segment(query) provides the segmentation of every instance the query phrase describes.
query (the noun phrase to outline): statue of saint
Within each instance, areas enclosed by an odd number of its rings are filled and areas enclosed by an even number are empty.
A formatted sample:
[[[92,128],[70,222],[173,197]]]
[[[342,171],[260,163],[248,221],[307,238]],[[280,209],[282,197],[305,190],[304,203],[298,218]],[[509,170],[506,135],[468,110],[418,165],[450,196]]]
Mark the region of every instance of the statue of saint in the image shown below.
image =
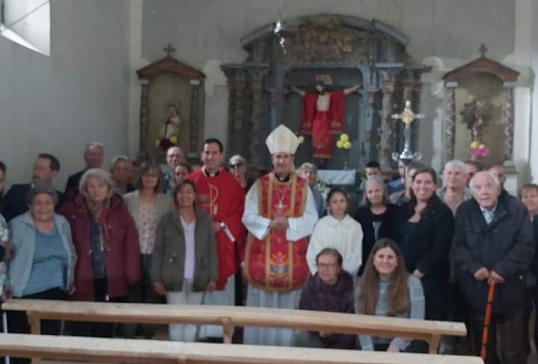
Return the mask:
[[[339,90],[328,91],[324,82],[316,82],[316,92],[307,92],[294,86],[290,87],[290,91],[303,96],[303,108],[300,133],[307,135],[312,134],[313,157],[320,160],[321,164],[332,157],[332,134],[339,134],[343,132],[344,107],[344,102],[345,96],[351,93],[359,91],[360,86],[356,86]]]
[[[160,138],[159,143],[159,147],[164,151],[168,150],[172,146],[176,145],[178,139],[179,133],[179,129],[181,121],[179,114],[178,107],[174,104],[170,104],[168,108],[167,116],[162,126],[161,126],[159,134]]]

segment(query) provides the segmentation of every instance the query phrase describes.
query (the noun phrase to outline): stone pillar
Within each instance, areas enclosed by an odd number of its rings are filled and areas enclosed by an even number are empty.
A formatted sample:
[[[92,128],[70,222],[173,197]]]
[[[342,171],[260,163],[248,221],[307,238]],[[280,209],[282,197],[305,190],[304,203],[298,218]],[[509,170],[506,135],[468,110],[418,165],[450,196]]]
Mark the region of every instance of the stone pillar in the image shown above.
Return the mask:
[[[228,111],[228,147],[227,149],[231,155],[241,153],[241,147],[242,143],[241,136],[244,112],[242,107],[243,97],[242,97],[246,82],[244,69],[238,66],[223,66],[222,69],[227,77],[229,94],[228,103],[229,106]]]
[[[189,154],[199,155],[198,144],[202,130],[202,120],[200,120],[200,93],[199,91],[202,84],[201,80],[190,80],[191,88],[190,112],[189,127],[189,137],[190,141],[189,150]]]
[[[443,164],[450,160],[454,159],[455,147],[456,125],[456,100],[455,100],[457,84],[456,82],[447,82],[445,85],[445,101],[444,124],[443,128],[445,136],[444,145],[444,149],[445,151]]]
[[[250,76],[251,81],[252,101],[252,108],[250,120],[250,132],[248,136],[249,146],[249,165],[256,167],[261,167],[260,160],[260,137],[259,132],[260,128],[260,114],[261,100],[263,93],[263,84],[264,78],[268,72],[268,68],[257,67],[255,68],[248,68],[247,70]]]
[[[503,86],[503,108],[502,121],[504,129],[504,161],[511,161],[513,158],[514,125],[514,92],[515,82],[505,82]]]
[[[147,158],[149,152],[147,143],[148,139],[149,125],[149,80],[145,79],[141,79],[140,84],[142,88],[141,96],[140,113],[140,129],[139,152],[143,158]]]
[[[383,96],[382,101],[382,109],[380,110],[381,124],[378,133],[380,139],[379,144],[379,162],[383,170],[390,170],[392,165],[392,154],[394,147],[393,118],[392,120],[393,105],[394,81],[393,79],[387,79],[382,82],[382,92]]]

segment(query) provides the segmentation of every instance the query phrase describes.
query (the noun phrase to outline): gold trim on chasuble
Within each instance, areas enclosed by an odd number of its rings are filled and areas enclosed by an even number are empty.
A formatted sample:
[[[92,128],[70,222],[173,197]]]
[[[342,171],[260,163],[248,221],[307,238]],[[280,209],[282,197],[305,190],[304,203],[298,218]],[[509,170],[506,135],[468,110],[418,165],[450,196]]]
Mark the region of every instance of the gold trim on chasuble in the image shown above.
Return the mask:
[[[305,282],[294,282],[294,273],[296,269],[302,269],[294,266],[294,244],[305,245],[305,254],[307,241],[306,238],[296,242],[284,241],[279,242],[273,240],[281,238],[275,237],[273,231],[269,231],[268,235],[264,239],[260,241],[250,234],[247,243],[245,266],[246,277],[253,286],[274,292],[288,292]],[[289,182],[279,182],[275,177],[274,173],[270,173],[264,182],[261,177],[256,183],[258,184],[258,213],[265,218],[272,219],[275,215],[274,197],[278,186],[284,185],[289,186],[288,192],[290,192],[289,201],[285,207],[285,216],[289,218],[302,216],[306,205],[307,191],[308,186],[304,180],[298,181],[298,176],[292,172]],[[251,262],[251,259],[256,257],[251,256],[253,244],[263,244],[263,252],[265,256],[259,258],[263,260],[263,264],[264,277],[263,282],[251,276],[251,268],[254,269],[257,267],[251,267],[251,263],[256,264],[255,261],[262,263],[257,259]],[[275,258],[272,254],[272,242],[275,244],[287,243],[287,247],[286,252],[288,256],[282,255],[283,251],[279,248],[276,259],[281,260],[275,265]],[[276,273],[282,275],[282,269],[287,275],[287,286],[276,286],[271,277]],[[279,205],[284,204],[285,197],[279,197]],[[300,195],[300,203],[297,207],[298,190],[298,186]],[[303,257],[304,262],[300,262],[306,266],[306,257]],[[280,232],[278,234],[285,237],[285,233]]]

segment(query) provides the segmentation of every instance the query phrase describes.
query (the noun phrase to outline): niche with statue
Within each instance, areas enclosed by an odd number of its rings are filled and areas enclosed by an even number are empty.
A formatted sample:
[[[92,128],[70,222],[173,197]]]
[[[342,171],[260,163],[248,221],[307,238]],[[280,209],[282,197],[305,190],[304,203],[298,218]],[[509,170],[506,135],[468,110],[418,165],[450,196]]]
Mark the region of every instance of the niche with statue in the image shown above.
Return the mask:
[[[444,144],[444,156],[445,162],[452,159],[473,160],[485,165],[502,164],[513,159],[514,115],[513,91],[519,73],[485,56],[487,50],[483,44],[480,49],[481,57],[444,75],[446,101],[444,124],[445,137]]]

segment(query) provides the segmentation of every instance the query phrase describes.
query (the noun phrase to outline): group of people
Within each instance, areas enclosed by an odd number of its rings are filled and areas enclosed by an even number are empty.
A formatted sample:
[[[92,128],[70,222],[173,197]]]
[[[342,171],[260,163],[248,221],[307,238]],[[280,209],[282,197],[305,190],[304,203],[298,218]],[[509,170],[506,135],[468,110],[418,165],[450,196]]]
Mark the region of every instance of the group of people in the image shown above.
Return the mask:
[[[538,230],[538,185],[523,185],[518,201],[503,188],[505,176],[500,165],[481,171],[475,162],[448,161],[443,170],[441,189],[434,169],[419,165],[399,165],[400,178],[385,184],[378,163],[368,163],[359,208],[349,215],[348,192],[336,187],[327,192],[316,189],[316,167],[308,162],[295,171],[294,156],[300,140],[282,124],[268,135],[266,142],[272,157],[273,171],[254,180],[247,177],[247,160],[237,155],[230,158],[228,169],[224,167],[224,147],[218,139],[206,139],[201,156],[202,166],[192,171],[179,147],[173,146],[167,151],[165,167],[150,161],[137,162],[124,157],[114,158],[110,171],[102,169],[103,145],[89,144],[84,153],[86,168],[69,178],[64,194],[52,189],[52,181],[61,167],[57,159],[49,154],[39,154],[34,165],[32,183],[12,186],[0,203],[9,226],[0,218],[0,258],[0,278],[5,280],[3,297],[153,303],[240,305],[325,311],[433,320],[463,320],[468,324],[472,346],[478,351],[489,283],[496,286],[487,363],[525,363],[529,350],[528,323],[532,306],[537,300],[538,261],[534,255]],[[287,329],[246,327],[243,342],[252,344],[417,352],[425,351],[427,344],[402,338],[385,338],[318,332],[297,332]],[[170,339],[184,341],[223,337],[220,326],[169,325]],[[100,323],[70,323],[69,330],[74,335],[112,336],[113,325]],[[122,324],[123,335],[152,337],[155,328]],[[24,315],[9,313],[9,330],[21,332],[29,329]],[[46,321],[41,328],[44,333],[59,333],[59,323]],[[6,168],[0,163],[0,193],[4,186]],[[496,345],[496,336],[501,338],[499,349]]]

